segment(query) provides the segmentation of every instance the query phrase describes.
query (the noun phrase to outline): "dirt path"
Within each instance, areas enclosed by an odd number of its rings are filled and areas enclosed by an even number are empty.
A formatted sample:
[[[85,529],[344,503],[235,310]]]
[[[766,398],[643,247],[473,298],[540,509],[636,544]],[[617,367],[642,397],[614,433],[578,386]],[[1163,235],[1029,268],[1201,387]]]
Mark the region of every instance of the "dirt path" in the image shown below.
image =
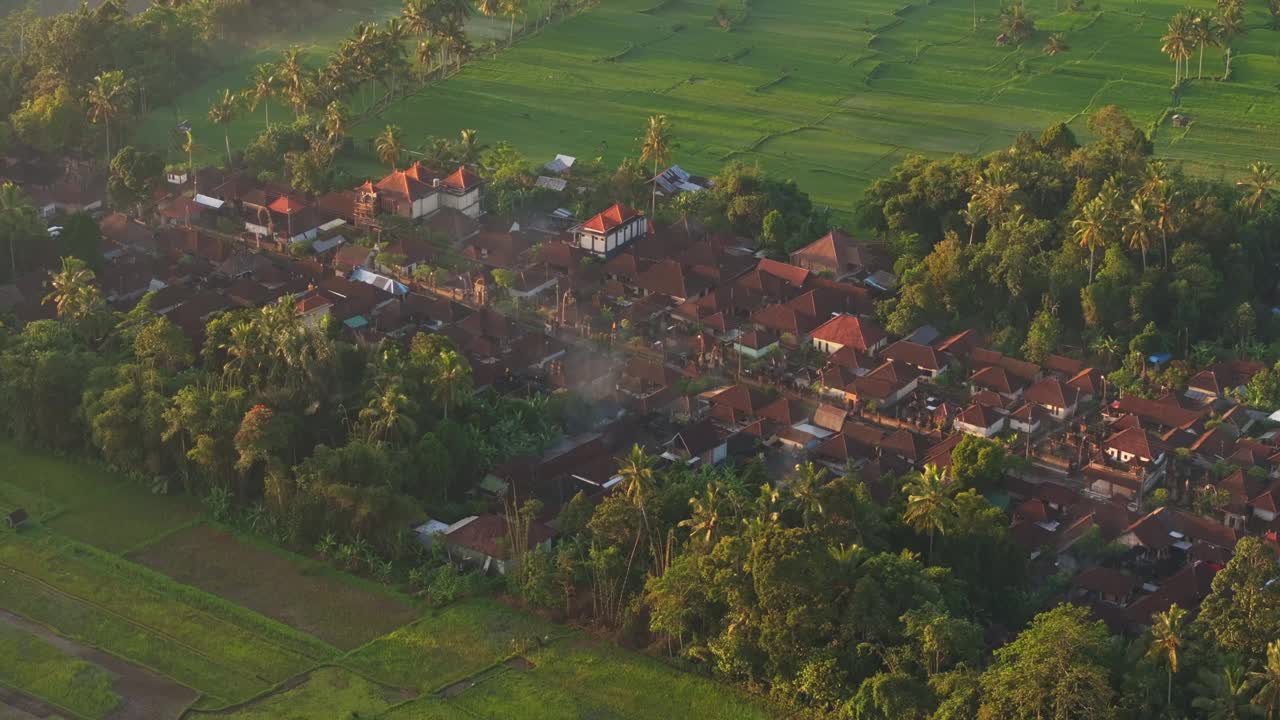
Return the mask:
[[[63,717],[55,708],[40,700],[12,688],[0,686],[0,720],[43,720]]]
[[[197,692],[163,676],[107,653],[72,641],[6,610],[0,609],[0,622],[33,634],[69,654],[99,666],[114,678],[114,689],[122,698],[121,706],[107,716],[106,720],[165,720],[178,717],[198,696]],[[4,695],[0,694],[0,704],[11,704]],[[26,707],[17,707],[31,713]],[[48,717],[37,713],[35,717]]]

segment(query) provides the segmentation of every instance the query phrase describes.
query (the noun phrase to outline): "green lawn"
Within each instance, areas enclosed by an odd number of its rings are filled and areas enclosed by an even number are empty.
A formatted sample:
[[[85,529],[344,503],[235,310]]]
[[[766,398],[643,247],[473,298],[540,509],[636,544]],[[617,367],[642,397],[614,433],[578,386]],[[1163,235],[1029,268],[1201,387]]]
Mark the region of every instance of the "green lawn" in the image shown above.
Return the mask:
[[[336,667],[322,667],[310,673],[296,685],[282,691],[270,694],[232,711],[211,713],[193,713],[190,717],[217,717],[232,720],[314,720],[318,718],[371,718],[386,709],[411,697],[397,690],[380,686],[352,672]]]
[[[244,701],[338,653],[333,647],[231,603],[114,556],[44,531],[32,531],[0,540],[0,605],[73,639],[153,669],[205,694],[210,704]]]
[[[114,692],[111,677],[99,667],[69,655],[40,637],[0,622],[0,684],[7,685],[86,717],[95,719],[104,717],[119,705],[121,697]]]
[[[0,486],[0,507],[22,504],[38,519],[51,518],[46,523],[52,528],[73,538],[113,552],[125,551],[193,522],[199,517],[199,504],[186,497],[155,496],[137,484],[97,466],[75,460],[54,457],[39,451],[25,450],[0,441],[0,467],[5,470]]]

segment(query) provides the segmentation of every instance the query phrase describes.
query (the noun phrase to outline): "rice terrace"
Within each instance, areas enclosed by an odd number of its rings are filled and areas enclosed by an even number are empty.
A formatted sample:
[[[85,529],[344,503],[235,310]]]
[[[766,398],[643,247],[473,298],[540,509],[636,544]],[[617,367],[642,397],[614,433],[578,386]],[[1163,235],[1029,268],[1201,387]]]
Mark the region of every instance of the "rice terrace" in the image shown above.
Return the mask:
[[[730,159],[756,164],[796,181],[820,203],[848,211],[865,186],[913,152],[930,156],[988,152],[1007,145],[1018,134],[1065,121],[1084,138],[1088,114],[1106,104],[1120,104],[1153,138],[1157,155],[1184,162],[1186,169],[1217,179],[1232,179],[1251,161],[1280,159],[1280,51],[1263,3],[1246,3],[1245,34],[1233,39],[1229,81],[1224,81],[1224,49],[1215,47],[1190,62],[1193,78],[1173,94],[1174,66],[1160,49],[1167,20],[1183,6],[1170,0],[1027,2],[1036,30],[1023,44],[1002,46],[998,3],[955,0],[904,3],[900,0],[737,0],[727,4],[730,31],[715,22],[715,0],[605,0],[498,53],[466,64],[459,74],[427,86],[354,130],[361,139],[371,139],[387,122],[403,126],[413,143],[475,127],[486,142],[509,141],[533,161],[563,153],[615,162],[634,153],[644,117],[665,112],[678,130],[674,159],[695,172],[714,172]],[[178,105],[191,107],[198,128],[211,96],[234,79],[222,74],[218,85],[193,89]],[[158,136],[172,126],[174,108],[157,109],[149,126]],[[260,115],[244,118],[236,137],[250,138],[263,124]],[[1175,128],[1175,113],[1189,121]]]
[[[430,610],[388,589],[253,540],[242,540],[208,525],[179,498],[153,496],[106,471],[0,445],[0,466],[13,470],[0,481],[0,510],[32,508],[32,522],[19,533],[0,533],[0,719],[156,720],[162,718],[262,720],[360,717],[417,720],[563,716],[568,706],[580,717],[613,718],[675,716],[692,708],[702,718],[763,718],[775,716],[738,691],[679,671],[489,600],[469,600]],[[131,547],[122,548],[113,528],[128,519]],[[152,515],[125,518],[120,507],[145,506]],[[124,556],[95,545],[97,536]],[[94,501],[107,493],[117,500],[109,505]]]

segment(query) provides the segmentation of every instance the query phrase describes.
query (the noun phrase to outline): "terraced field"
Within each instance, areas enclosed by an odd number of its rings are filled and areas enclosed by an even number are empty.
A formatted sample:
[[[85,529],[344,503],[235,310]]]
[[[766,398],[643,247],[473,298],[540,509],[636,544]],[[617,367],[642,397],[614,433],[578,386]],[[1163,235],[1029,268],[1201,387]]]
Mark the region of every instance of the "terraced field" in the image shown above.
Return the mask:
[[[683,716],[753,720],[780,714],[733,688],[692,676],[488,599],[475,599],[436,609],[424,609],[405,596],[305,558],[200,522],[198,507],[180,498],[159,496],[95,466],[21,450],[0,441],[0,466],[11,470],[0,483],[0,510],[27,506],[35,519],[19,533],[0,528],[0,719],[59,718],[86,720],[167,720],[203,718],[312,720],[320,716],[414,720],[531,717],[663,718]]]

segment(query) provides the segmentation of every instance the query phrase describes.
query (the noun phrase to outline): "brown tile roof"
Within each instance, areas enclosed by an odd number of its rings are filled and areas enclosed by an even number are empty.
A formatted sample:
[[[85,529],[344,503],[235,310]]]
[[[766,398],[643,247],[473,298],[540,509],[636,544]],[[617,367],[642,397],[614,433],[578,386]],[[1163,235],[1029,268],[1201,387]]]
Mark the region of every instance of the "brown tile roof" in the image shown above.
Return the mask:
[[[761,259],[756,268],[759,271],[780,279],[795,288],[803,288],[810,276],[809,271],[801,267],[768,259]]]
[[[928,442],[922,437],[906,429],[901,429],[885,438],[881,443],[882,450],[894,453],[914,462],[918,461],[926,457],[929,449]]]
[[[720,405],[741,412],[753,415],[757,415],[769,402],[765,395],[753,387],[743,384],[738,384],[720,391],[710,397],[710,402],[714,405]]]
[[[1132,576],[1106,567],[1098,566],[1083,571],[1074,577],[1071,583],[1076,587],[1086,590],[1113,596],[1125,597],[1135,591],[1139,585],[1138,580]]]
[[[511,534],[504,516],[488,514],[476,517],[474,520],[446,535],[446,542],[498,559],[507,560],[510,555],[509,543]],[[532,547],[554,537],[556,532],[540,522],[535,521],[528,527],[528,544]]]
[[[826,235],[804,247],[791,253],[791,259],[793,263],[805,261],[816,262],[830,266],[838,271],[843,271],[847,266],[864,267],[871,267],[875,265],[873,254],[868,249],[866,245],[855,240],[841,229],[834,229]]]
[[[1054,354],[1050,354],[1043,360],[1043,365],[1046,370],[1068,377],[1073,377],[1085,368],[1084,362],[1076,359]]]
[[[1026,521],[1037,522],[1046,522],[1049,518],[1049,510],[1045,507],[1043,502],[1037,498],[1032,498],[1029,500],[1025,500],[1015,508],[1011,514],[1014,522],[1022,522]]]
[[[1068,408],[1077,404],[1079,397],[1079,391],[1074,388],[1070,388],[1057,379],[1050,377],[1037,382],[1026,389],[1023,395],[1024,400],[1046,407]]]
[[[464,165],[460,165],[456,170],[440,180],[441,186],[459,192],[465,192],[483,184],[484,180],[480,176],[473,172]]]
[[[582,228],[591,232],[605,234],[622,225],[640,216],[640,212],[619,203],[617,203],[584,222]]]
[[[1207,563],[1197,561],[1189,564],[1169,579],[1154,592],[1139,597],[1127,609],[1131,622],[1140,625],[1147,625],[1155,614],[1167,611],[1172,605],[1176,604],[1183,608],[1196,609],[1211,590],[1212,580],[1217,571]]]
[[[882,351],[881,357],[888,359],[902,361],[922,370],[939,371],[945,367],[946,363],[939,353],[927,345],[901,340],[890,345]]]
[[[1067,381],[1067,386],[1075,389],[1086,395],[1099,395],[1103,387],[1103,378],[1102,373],[1095,369],[1091,368],[1086,368],[1078,373]]]
[[[1125,396],[1112,403],[1111,408],[1115,411],[1136,415],[1145,422],[1152,422],[1166,427],[1187,428],[1195,424],[1202,419],[1202,414],[1196,411],[1184,409],[1178,405],[1134,396]]]
[[[835,316],[812,331],[811,337],[816,340],[820,340],[836,344],[862,352],[867,352],[887,337],[884,331],[873,321],[846,314],[841,314]]]
[[[686,450],[690,456],[697,456],[716,447],[723,442],[724,436],[709,419],[704,419],[700,421],[685,427],[673,438],[672,442]]]
[[[970,378],[970,382],[976,386],[1007,395],[1015,392],[1025,386],[1025,381],[1009,374],[1002,367],[990,365],[977,370]]]
[[[653,265],[639,275],[634,282],[637,286],[651,292],[674,298],[688,298],[696,296],[710,288],[707,279],[688,272],[682,264],[674,260],[664,260]]]
[[[957,421],[971,426],[983,428],[990,428],[1003,421],[1004,416],[998,413],[986,406],[978,404],[971,404],[963,411],[957,419]]]
[[[826,404],[820,404],[815,412],[813,416],[813,423],[815,426],[830,430],[834,432],[841,432],[847,420],[848,414],[844,409]]]
[[[934,348],[940,352],[948,352],[961,357],[967,356],[971,350],[979,344],[980,340],[974,330],[968,329],[934,343]]]
[[[1156,459],[1168,449],[1163,442],[1153,437],[1145,430],[1138,428],[1126,428],[1106,438],[1105,447],[1141,458],[1152,460]]]
[[[812,415],[804,403],[797,400],[785,397],[781,397],[761,409],[759,413],[761,417],[786,425],[790,425],[808,420]]]
[[[881,364],[870,356],[859,352],[848,346],[844,346],[827,357],[830,365],[847,369],[868,371]]]

